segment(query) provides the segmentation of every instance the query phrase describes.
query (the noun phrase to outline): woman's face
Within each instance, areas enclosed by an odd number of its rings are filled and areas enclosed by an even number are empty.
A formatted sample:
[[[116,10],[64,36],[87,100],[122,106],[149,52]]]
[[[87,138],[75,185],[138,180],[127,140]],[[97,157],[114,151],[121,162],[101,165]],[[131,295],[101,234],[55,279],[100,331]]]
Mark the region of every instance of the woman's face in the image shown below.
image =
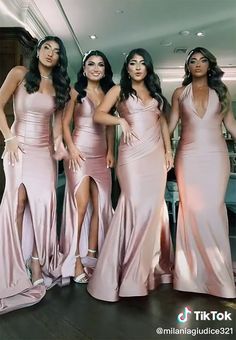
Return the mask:
[[[60,51],[58,43],[54,41],[50,41],[50,40],[42,44],[42,45],[38,51],[39,60],[41,64],[47,67],[54,68],[52,67],[56,66],[59,60],[59,55]]]
[[[88,79],[92,81],[100,81],[105,75],[105,64],[103,59],[101,56],[91,55],[86,61],[84,67],[84,73],[87,78]]]
[[[147,70],[144,59],[142,56],[135,54],[130,60],[128,64],[127,71],[132,80],[139,81],[143,81],[145,78],[147,74]]]
[[[206,75],[208,70],[209,70],[209,63],[208,59],[201,53],[199,52],[195,53],[190,57],[188,64],[188,67],[190,72],[193,77],[201,77]]]

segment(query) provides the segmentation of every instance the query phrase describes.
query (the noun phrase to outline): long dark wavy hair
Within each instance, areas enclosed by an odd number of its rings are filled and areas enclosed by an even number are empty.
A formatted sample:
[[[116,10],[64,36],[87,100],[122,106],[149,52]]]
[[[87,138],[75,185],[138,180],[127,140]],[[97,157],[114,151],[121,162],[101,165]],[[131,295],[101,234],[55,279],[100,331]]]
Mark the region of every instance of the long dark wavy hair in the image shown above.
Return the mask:
[[[25,86],[28,93],[33,93],[38,91],[40,84],[41,78],[38,66],[39,60],[37,56],[37,53],[46,41],[55,41],[59,46],[59,58],[57,63],[52,70],[52,79],[56,94],[56,100],[55,98],[56,105],[56,109],[60,110],[64,108],[66,103],[70,98],[69,91],[70,93],[70,79],[67,73],[68,60],[65,48],[63,43],[59,37],[53,36],[47,36],[39,41],[32,54],[31,61],[29,66],[29,70],[25,77]]]
[[[145,49],[141,48],[137,48],[130,51],[125,60],[123,67],[121,71],[121,75],[120,86],[121,86],[120,101],[127,100],[129,96],[137,96],[136,90],[132,88],[132,80],[128,73],[128,65],[130,61],[134,56],[135,54],[143,57],[147,72],[144,82],[149,92],[151,97],[155,98],[158,102],[158,108],[162,110],[163,112],[168,113],[170,110],[170,105],[165,97],[163,96],[159,77],[154,71],[153,62],[151,57],[149,53]]]
[[[201,47],[197,47],[193,49],[188,53],[187,58],[185,62],[185,70],[184,81],[183,79],[182,85],[186,86],[192,82],[192,76],[190,72],[189,71],[189,67],[188,67],[191,57],[196,53],[200,53],[208,60],[209,64],[209,69],[207,75],[208,86],[213,89],[215,90],[218,95],[221,106],[221,111],[222,113],[226,113],[229,108],[230,103],[229,102],[228,93],[228,89],[226,85],[221,80],[224,73],[217,64],[217,62],[216,58],[210,51],[205,48]]]
[[[92,56],[100,56],[103,60],[105,67],[105,71],[104,76],[100,81],[100,85],[102,89],[102,91],[106,94],[115,84],[112,79],[113,78],[113,74],[110,63],[105,55],[105,54],[98,50],[92,50],[84,54],[83,61],[82,65],[77,75],[77,80],[74,86],[76,91],[79,93],[77,100],[80,104],[81,103],[81,99],[86,96],[86,91],[87,85],[88,83],[87,78],[84,74],[84,66],[88,58]]]

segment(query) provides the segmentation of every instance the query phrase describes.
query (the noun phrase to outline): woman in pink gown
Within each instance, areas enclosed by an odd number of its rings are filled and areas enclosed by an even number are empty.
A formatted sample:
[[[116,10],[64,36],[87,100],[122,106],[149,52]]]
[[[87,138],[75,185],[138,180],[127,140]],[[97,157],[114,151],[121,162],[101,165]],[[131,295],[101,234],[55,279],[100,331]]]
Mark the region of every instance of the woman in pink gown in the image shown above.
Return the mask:
[[[176,89],[173,95],[173,103],[169,126],[171,134],[181,119],[181,135],[175,160],[175,167],[180,197],[177,232],[174,280],[174,288],[178,290],[205,293],[227,298],[235,298],[235,289],[228,232],[228,221],[224,198],[229,177],[230,169],[227,146],[222,133],[222,122],[234,138],[236,138],[236,125],[231,108],[228,90],[221,80],[223,73],[217,65],[216,58],[205,48],[198,47],[189,52],[185,65],[185,76],[182,87]]]
[[[172,165],[172,156],[168,128],[162,112],[168,104],[162,94],[158,77],[154,72],[151,56],[145,49],[135,49],[130,52],[125,61],[121,74],[121,83],[110,90],[99,107],[95,115],[95,121],[107,125],[115,125],[120,124],[123,132],[120,142],[117,169],[117,173],[121,189],[121,194],[99,258],[94,272],[88,284],[88,291],[94,298],[112,302],[117,301],[120,297],[143,296],[147,295],[149,290],[153,289],[162,282],[170,283],[171,279],[172,257],[172,247],[169,229],[168,216],[164,198],[167,171]],[[110,110],[115,104],[120,115],[119,118],[109,114]]]
[[[114,84],[112,80],[112,72],[111,67],[106,57],[102,52],[95,50],[91,50],[83,57],[83,64],[79,72],[75,88],[71,92],[71,98],[63,119],[63,123],[64,139],[68,147],[69,157],[64,163],[67,182],[65,194],[63,216],[61,234],[61,249],[65,257],[65,260],[62,267],[62,277],[74,277],[75,283],[86,283],[89,279],[83,267],[94,267],[102,246],[112,215],[111,192],[111,174],[110,169],[113,165],[114,130],[112,126],[107,128],[93,122],[93,117],[95,109],[101,102],[105,94]],[[73,116],[73,133],[71,136],[70,125]]]
[[[54,150],[54,141],[59,147],[61,130],[61,112],[69,98],[69,79],[66,71],[67,61],[64,45],[59,38],[48,36],[39,42],[33,54],[29,70],[22,66],[14,67],[9,73],[0,90],[0,128],[4,136],[6,145],[3,157],[6,185],[0,209],[0,314],[31,305],[39,301],[45,294],[45,288],[51,286],[56,278],[60,276],[60,261],[56,231],[56,164],[53,158]],[[13,94],[13,98],[15,121],[9,129],[4,111],[4,106]],[[52,124],[54,118],[54,130]]]

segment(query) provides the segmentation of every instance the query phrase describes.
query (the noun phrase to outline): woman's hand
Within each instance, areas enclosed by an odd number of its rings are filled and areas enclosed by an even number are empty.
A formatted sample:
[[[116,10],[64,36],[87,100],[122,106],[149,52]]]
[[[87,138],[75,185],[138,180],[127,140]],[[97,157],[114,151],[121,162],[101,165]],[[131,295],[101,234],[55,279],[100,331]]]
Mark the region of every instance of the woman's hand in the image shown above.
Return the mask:
[[[6,139],[5,142],[5,149],[1,158],[3,159],[7,152],[8,154],[8,164],[14,166],[16,161],[18,162],[19,160],[18,149],[20,149],[24,154],[25,152],[23,148],[19,143],[16,136],[12,136],[14,137],[10,137],[10,139]]]
[[[138,139],[139,139],[138,137],[131,128],[127,121],[123,118],[120,118],[119,121],[120,125],[122,129],[123,135],[123,139],[124,143],[127,143],[128,145],[132,144],[134,137]]]
[[[106,160],[107,168],[111,168],[114,167],[115,160],[114,157],[113,152],[109,151],[108,151],[106,156]]]
[[[168,172],[174,165],[174,161],[173,158],[172,153],[171,151],[167,151],[165,154],[166,166]]]
[[[74,146],[75,147],[70,148],[69,153],[69,158],[68,156],[69,162],[69,169],[70,169],[74,172],[75,172],[80,168],[82,164],[81,162],[86,160],[84,156],[79,150],[78,148]]]
[[[59,136],[54,139],[54,151],[53,158],[58,161],[58,160],[67,159],[68,159],[69,155],[68,156],[68,151],[66,149],[62,140],[62,136]]]

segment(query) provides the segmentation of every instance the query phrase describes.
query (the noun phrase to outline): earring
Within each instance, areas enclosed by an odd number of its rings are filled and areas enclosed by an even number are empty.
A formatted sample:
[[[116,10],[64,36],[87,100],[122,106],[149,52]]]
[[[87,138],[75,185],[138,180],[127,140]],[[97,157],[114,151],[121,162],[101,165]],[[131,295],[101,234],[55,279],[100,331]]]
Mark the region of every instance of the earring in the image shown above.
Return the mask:
[[[84,70],[83,75],[85,78],[86,76],[86,74]]]
[[[39,58],[39,53],[37,51],[36,58]]]

